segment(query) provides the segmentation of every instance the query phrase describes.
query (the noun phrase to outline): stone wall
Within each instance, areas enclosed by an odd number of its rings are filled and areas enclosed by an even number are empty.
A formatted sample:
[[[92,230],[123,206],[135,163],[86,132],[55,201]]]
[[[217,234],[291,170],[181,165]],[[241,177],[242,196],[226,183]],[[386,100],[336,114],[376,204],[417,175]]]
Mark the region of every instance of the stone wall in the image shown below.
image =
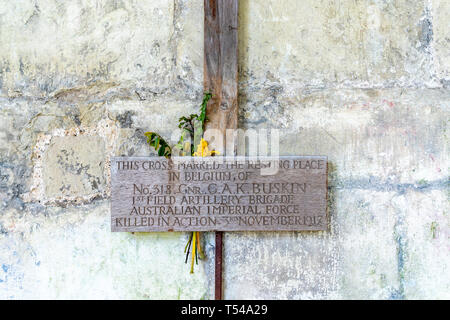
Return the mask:
[[[330,228],[329,232],[225,233],[225,299],[331,299],[338,298],[379,299],[450,298],[450,234],[448,166],[449,150],[448,124],[450,101],[450,2],[443,0],[302,0],[240,0],[239,16],[240,128],[281,128],[280,150],[283,155],[327,155],[329,159],[329,202]],[[208,259],[200,264],[192,276],[182,254],[188,235],[183,233],[130,234],[110,232],[109,157],[113,155],[138,156],[155,154],[145,143],[144,131],[153,130],[168,138],[176,127],[178,117],[198,109],[202,95],[203,67],[203,0],[114,0],[90,1],[28,0],[16,1],[0,0],[0,299],[47,298],[208,299],[213,297],[213,234],[204,236]]]

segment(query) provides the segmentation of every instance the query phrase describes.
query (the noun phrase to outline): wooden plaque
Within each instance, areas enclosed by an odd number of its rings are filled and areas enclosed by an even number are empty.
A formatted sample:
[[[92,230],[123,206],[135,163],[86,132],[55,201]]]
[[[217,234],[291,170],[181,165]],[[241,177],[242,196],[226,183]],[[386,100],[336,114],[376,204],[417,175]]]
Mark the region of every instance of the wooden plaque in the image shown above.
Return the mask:
[[[300,230],[327,230],[327,158],[322,156],[289,156],[276,158],[262,157],[176,157],[169,159],[162,157],[115,157],[111,159],[111,196],[111,231],[142,232],[186,231],[277,231]]]

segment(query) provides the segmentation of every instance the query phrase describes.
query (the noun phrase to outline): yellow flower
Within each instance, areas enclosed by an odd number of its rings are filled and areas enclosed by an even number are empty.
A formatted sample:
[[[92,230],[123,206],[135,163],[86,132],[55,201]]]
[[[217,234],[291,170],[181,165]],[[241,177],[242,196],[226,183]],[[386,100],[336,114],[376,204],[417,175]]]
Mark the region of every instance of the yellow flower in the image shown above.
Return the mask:
[[[210,151],[208,148],[208,144],[207,141],[202,138],[200,143],[197,147],[197,152],[194,152],[194,156],[206,157],[209,156],[217,155],[221,154],[217,151],[213,150]]]
[[[191,266],[190,273],[194,273],[194,263],[197,263],[197,258],[203,259],[204,255],[203,251],[201,247],[200,234],[199,232],[192,232],[187,244],[185,248],[186,258],[186,263],[187,263],[191,247],[192,247],[191,260]],[[194,156],[206,157],[208,156],[219,155],[219,152],[214,150],[209,151],[207,141],[202,138],[201,141],[197,147],[197,152],[194,152]]]

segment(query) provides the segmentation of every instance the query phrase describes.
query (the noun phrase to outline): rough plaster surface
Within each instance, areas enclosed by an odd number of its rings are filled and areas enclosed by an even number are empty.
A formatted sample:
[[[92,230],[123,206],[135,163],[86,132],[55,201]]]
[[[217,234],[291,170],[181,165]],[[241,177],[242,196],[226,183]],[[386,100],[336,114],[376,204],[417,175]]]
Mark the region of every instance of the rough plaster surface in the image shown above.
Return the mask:
[[[287,298],[292,299],[377,299],[450,298],[450,234],[448,170],[449,156],[448,122],[450,102],[449,77],[450,57],[449,30],[450,5],[445,0],[393,1],[241,0],[239,36],[240,89],[240,127],[249,129],[280,128],[281,154],[320,154],[329,156],[329,232],[235,233],[225,234],[225,297],[231,299]],[[63,2],[54,0],[0,1],[0,298],[125,298],[136,299],[169,298],[213,298],[213,235],[206,233],[204,243],[208,259],[200,264],[192,276],[182,254],[187,234],[178,233],[133,234],[109,232],[109,156],[114,155],[148,155],[154,153],[145,145],[144,131],[157,131],[168,139],[176,132],[177,118],[196,110],[201,100],[203,53],[203,9],[201,0]]]
[[[437,72],[440,79],[442,83],[448,87],[450,80],[450,44],[449,46],[450,38],[450,30],[449,26],[450,14],[450,2],[443,0],[433,0],[432,3],[435,14],[433,20],[435,25],[434,32],[435,41],[434,43],[435,53],[436,51],[435,59],[437,67]]]

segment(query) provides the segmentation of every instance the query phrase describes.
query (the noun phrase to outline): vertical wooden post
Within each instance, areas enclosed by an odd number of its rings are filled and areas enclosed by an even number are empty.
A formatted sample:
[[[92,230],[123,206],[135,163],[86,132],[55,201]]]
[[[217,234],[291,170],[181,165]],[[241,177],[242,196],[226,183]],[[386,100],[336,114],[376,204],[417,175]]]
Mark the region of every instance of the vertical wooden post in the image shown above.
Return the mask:
[[[226,129],[236,129],[238,121],[238,8],[238,0],[204,0],[204,88],[205,92],[209,92],[213,95],[207,107],[207,115],[208,121],[206,124],[207,129],[212,128],[220,130],[223,136],[224,143]],[[223,232],[216,232],[215,269],[215,300],[222,300],[222,294],[223,282],[222,275],[222,248]],[[224,152],[226,148],[222,148],[218,151]]]
[[[223,268],[222,270],[223,263],[222,265],[223,259],[222,255],[223,249],[223,232],[221,231],[216,231],[215,236],[215,292],[215,300],[222,300],[223,298]]]

